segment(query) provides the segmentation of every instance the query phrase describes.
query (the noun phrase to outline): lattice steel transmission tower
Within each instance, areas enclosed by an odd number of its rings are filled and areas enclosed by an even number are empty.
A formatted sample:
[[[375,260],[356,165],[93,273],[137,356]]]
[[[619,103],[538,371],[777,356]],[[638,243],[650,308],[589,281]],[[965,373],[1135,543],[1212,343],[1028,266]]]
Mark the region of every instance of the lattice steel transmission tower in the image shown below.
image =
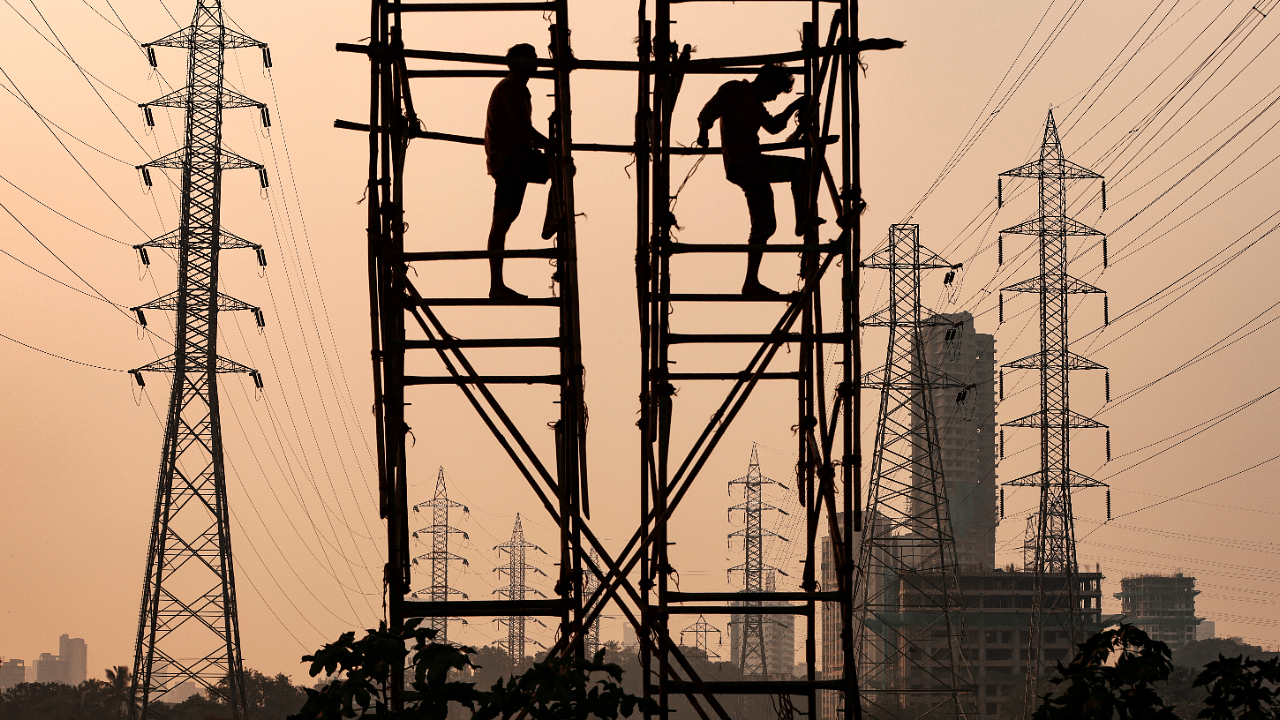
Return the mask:
[[[465,512],[470,512],[467,507],[448,498],[444,469],[440,466],[433,499],[414,505],[414,513],[421,512],[423,508],[430,508],[432,515],[432,524],[411,533],[414,540],[429,534],[431,550],[413,559],[414,566],[425,560],[430,564],[430,583],[428,587],[411,594],[415,598],[425,598],[436,603],[449,600],[451,596],[460,596],[466,600],[467,594],[449,586],[449,563],[459,561],[464,565],[470,565],[466,559],[449,551],[449,535],[458,534],[469,540],[467,533],[450,525],[450,509],[460,508]],[[448,643],[448,616],[436,616],[428,618],[428,627],[438,631],[433,642]]]
[[[768,589],[765,584],[765,570],[779,572],[776,568],[766,565],[763,560],[764,537],[786,539],[762,527],[763,512],[771,510],[786,514],[786,512],[763,501],[762,489],[766,485],[786,486],[763,475],[759,464],[757,446],[753,443],[747,475],[728,482],[730,490],[737,484],[743,487],[743,502],[729,508],[730,519],[734,512],[742,512],[744,527],[728,535],[729,539],[742,538],[744,563],[729,569],[730,574],[741,572],[743,580],[743,593],[757,596]],[[762,614],[749,612],[751,608],[761,608],[762,602],[758,599],[743,599],[739,632],[740,641],[738,661],[743,677],[756,677],[768,675],[766,644],[764,626],[766,622]]]
[[[1039,410],[1002,425],[1009,427],[1024,427],[1040,429],[1040,468],[1034,472],[1004,484],[1012,486],[1036,487],[1040,492],[1033,565],[1036,581],[1027,678],[1028,698],[1034,697],[1041,659],[1045,621],[1049,620],[1069,633],[1073,647],[1080,639],[1080,593],[1071,495],[1073,488],[1100,487],[1105,484],[1070,469],[1070,434],[1076,428],[1105,428],[1103,424],[1069,409],[1069,371],[1106,368],[1069,350],[1068,295],[1105,292],[1068,274],[1067,237],[1104,234],[1067,216],[1067,185],[1070,180],[1099,179],[1103,176],[1065,159],[1051,110],[1046,121],[1042,146],[1037,158],[1000,176],[1037,179],[1039,186],[1039,216],[1004,230],[1001,234],[1024,234],[1038,237],[1039,275],[1006,287],[1001,290],[1039,295],[1040,351],[1002,366],[1008,368],[1039,370]],[[1062,576],[1050,592],[1046,585],[1045,575]]]
[[[593,658],[600,647],[600,617],[598,616],[588,624],[584,637],[584,653],[587,658]],[[600,587],[599,579],[593,572],[585,571],[583,579],[583,594],[587,597],[592,596]],[[601,567],[599,553],[593,549],[589,554],[592,567]]]
[[[715,633],[717,637],[721,637],[721,631],[708,623],[703,615],[699,615],[698,620],[693,624],[681,631],[681,639],[682,645],[685,633],[693,633],[695,641],[695,647],[703,652],[707,660],[718,660],[721,656],[710,648],[709,637],[711,633]]]
[[[891,225],[888,245],[864,261],[861,266],[889,271],[889,305],[868,317],[861,325],[889,328],[886,365],[867,374],[865,386],[880,390],[880,404],[868,491],[867,516],[861,537],[855,594],[858,669],[864,694],[864,713],[874,718],[931,717],[960,717],[959,694],[967,689],[961,679],[963,659],[960,647],[961,601],[958,584],[955,543],[948,510],[933,390],[958,384],[929,367],[926,354],[926,329],[951,324],[922,308],[920,294],[922,270],[958,268],[919,244],[919,225]]]
[[[540,569],[526,563],[527,551],[531,549],[547,554],[539,547],[526,541],[519,514],[517,514],[511,538],[508,542],[494,547],[497,552],[508,554],[508,563],[495,569],[499,575],[507,575],[509,582],[506,588],[501,588],[493,592],[512,602],[523,602],[531,592],[545,598],[542,592],[526,584],[527,573],[531,571],[546,576]],[[504,647],[513,664],[513,668],[518,668],[525,658],[526,634],[526,617],[522,615],[513,615],[495,620],[501,625],[506,624],[508,631],[508,637]]]
[[[190,680],[225,700],[232,718],[244,718],[245,701],[219,410],[218,373],[247,373],[262,387],[257,371],[217,355],[218,313],[229,310],[252,310],[259,326],[264,325],[261,310],[218,292],[219,254],[223,249],[254,248],[265,265],[261,247],[223,231],[220,224],[221,177],[223,169],[250,168],[258,170],[264,189],[268,183],[264,167],[222,148],[222,117],[224,108],[257,107],[268,118],[264,105],[223,87],[224,52],[231,48],[259,47],[269,68],[267,46],[225,26],[220,0],[198,0],[191,25],[155,42],[143,45],[153,66],[157,65],[153,47],[183,48],[188,54],[186,87],[142,105],[152,125],[151,106],[179,108],[185,110],[185,147],[139,167],[147,185],[151,185],[150,168],[181,170],[182,199],[180,228],[136,247],[146,262],[147,247],[177,250],[178,290],[134,309],[144,325],[143,309],[176,310],[174,354],[131,371],[141,386],[143,372],[173,373],[173,377],[135,649],[132,691],[134,711],[148,718],[151,704]]]

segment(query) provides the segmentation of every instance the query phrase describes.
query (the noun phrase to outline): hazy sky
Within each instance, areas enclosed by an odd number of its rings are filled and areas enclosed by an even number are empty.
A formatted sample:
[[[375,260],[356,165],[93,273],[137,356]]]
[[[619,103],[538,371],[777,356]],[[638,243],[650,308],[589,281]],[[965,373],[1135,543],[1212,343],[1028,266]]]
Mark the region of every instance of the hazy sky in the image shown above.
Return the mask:
[[[1072,407],[1112,427],[1113,461],[1106,464],[1102,431],[1080,432],[1073,443],[1075,469],[1112,483],[1114,520],[1108,526],[1102,490],[1076,495],[1080,561],[1103,568],[1107,613],[1124,575],[1180,571],[1198,578],[1197,614],[1217,622],[1217,633],[1280,645],[1276,423],[1276,319],[1277,203],[1279,19],[1260,16],[1275,4],[1184,0],[1012,2],[865,2],[862,34],[908,41],[905,50],[868,54],[863,91],[864,236],[873,245],[893,222],[918,222],[924,244],[965,266],[953,295],[944,294],[941,275],[927,278],[925,297],[936,311],[975,313],[980,332],[995,332],[1000,363],[1036,351],[1034,297],[1006,295],[1006,324],[996,324],[996,290],[1035,273],[1030,237],[1007,237],[1005,267],[996,267],[995,233],[1036,213],[1033,185],[1005,182],[1005,208],[995,212],[996,174],[1022,164],[1039,145],[1046,111],[1053,106],[1068,157],[1107,176],[1109,210],[1102,212],[1095,183],[1071,192],[1073,216],[1110,234],[1108,270],[1094,241],[1072,241],[1072,274],[1109,291],[1111,326],[1102,329],[1102,300],[1088,296],[1072,312],[1073,348],[1111,368],[1113,402],[1105,405],[1100,372],[1073,376]],[[88,640],[91,672],[131,661],[167,392],[161,375],[140,392],[124,371],[164,355],[173,330],[165,313],[148,312],[151,334],[141,332],[127,309],[174,289],[174,264],[156,251],[148,272],[130,247],[176,226],[175,195],[164,182],[144,189],[134,166],[179,147],[181,117],[163,109],[149,130],[137,106],[183,83],[183,53],[160,48],[158,75],[137,47],[188,22],[192,7],[174,0],[7,0],[0,15],[0,307],[0,594],[0,656],[32,660],[66,633]],[[223,409],[244,652],[249,667],[305,677],[297,658],[345,630],[374,623],[381,614],[381,529],[375,510],[364,227],[365,137],[332,128],[333,119],[367,119],[367,63],[332,48],[369,35],[366,3],[230,2],[226,10],[247,34],[271,44],[275,68],[267,75],[253,49],[229,53],[228,83],[271,106],[275,125],[265,132],[250,109],[227,112],[227,146],[268,166],[273,186],[262,194],[251,171],[226,173],[223,225],[268,250],[265,274],[246,250],[223,255],[223,291],[265,309],[268,325],[259,333],[248,316],[224,315],[220,353],[264,371],[263,392],[242,376],[223,376]],[[634,187],[627,155],[578,156],[577,193],[595,529],[619,546],[637,522],[637,331],[634,289]],[[458,393],[441,389],[412,397],[414,502],[429,498],[440,465],[469,513],[454,520],[470,536],[452,549],[469,560],[456,585],[478,600],[498,586],[494,545],[506,540],[518,510],[529,540],[551,549],[556,535],[526,487]],[[751,442],[759,442],[764,473],[787,483],[794,463],[790,385],[758,391],[682,508],[673,536],[683,589],[727,589],[741,550],[726,546],[728,481],[744,474]],[[411,149],[407,221],[413,248],[482,247],[492,191],[480,148],[416,141]],[[679,5],[675,37],[705,57],[794,49],[807,11],[797,3]],[[531,13],[462,18],[412,17],[411,46],[499,54],[515,42],[547,43],[546,21]],[[685,241],[736,242],[747,235],[745,204],[714,161],[692,176],[676,208]],[[586,71],[574,75],[576,141],[630,143],[636,88],[631,75]],[[430,130],[480,136],[489,80],[423,80],[415,88],[416,107]],[[634,59],[635,9],[615,0],[584,0],[573,5],[574,52],[583,58]],[[550,453],[551,393],[517,388],[502,396],[541,451]],[[484,292],[483,264],[422,268],[417,283],[446,295]],[[998,561],[1015,563],[1033,492],[1013,491],[997,539]],[[730,292],[741,279],[740,257],[686,267],[676,283]],[[676,111],[676,140],[692,143],[697,111],[722,78],[689,78]],[[677,430],[700,428],[721,389],[690,387],[677,400]],[[1010,430],[1002,481],[1034,470],[1036,432]],[[532,313],[488,328],[458,312],[446,318],[463,335],[550,330]],[[1001,422],[1034,410],[1033,374],[1010,372]],[[535,247],[545,190],[532,188],[511,246]],[[512,263],[509,285],[544,295],[551,267]],[[777,288],[794,283],[795,258],[771,256],[763,279]],[[478,623],[452,632],[452,639],[482,645],[499,636],[497,626]],[[776,543],[765,556],[798,578],[797,548]],[[884,334],[863,337],[868,367],[882,362]],[[881,276],[868,274],[864,310],[883,303]],[[534,119],[545,118],[552,104],[535,80]],[[743,314],[725,324],[752,329],[765,317]],[[772,502],[788,510],[793,495],[777,489]],[[617,619],[606,621],[604,637],[621,638]]]

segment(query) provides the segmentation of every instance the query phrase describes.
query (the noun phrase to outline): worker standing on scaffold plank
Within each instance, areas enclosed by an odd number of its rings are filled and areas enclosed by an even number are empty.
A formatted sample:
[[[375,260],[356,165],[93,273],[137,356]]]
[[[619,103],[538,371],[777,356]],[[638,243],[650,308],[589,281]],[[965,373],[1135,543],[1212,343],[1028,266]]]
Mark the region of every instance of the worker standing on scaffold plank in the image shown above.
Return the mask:
[[[793,88],[794,78],[786,68],[775,63],[762,66],[753,81],[737,80],[724,83],[704,107],[698,117],[700,131],[696,143],[702,147],[708,147],[708,130],[719,119],[723,160],[727,180],[742,188],[747,201],[751,227],[748,242],[751,246],[763,246],[776,230],[776,220],[771,183],[790,182],[795,209],[797,237],[812,231],[824,221],[812,214],[809,205],[809,169],[801,158],[761,154],[758,134],[761,128],[774,135],[786,128],[792,114],[798,111],[808,99],[802,95],[776,116],[769,113],[764,105]],[[742,291],[745,296],[777,296],[777,292],[761,284],[758,278],[763,250],[748,251],[747,272]]]
[[[528,183],[546,184],[551,176],[548,159],[538,148],[552,150],[551,141],[532,126],[531,96],[526,84],[536,70],[537,52],[531,44],[523,43],[511,47],[506,54],[509,72],[495,87],[488,102],[484,140],[488,175],[493,177],[496,185],[491,229],[488,238],[491,281],[489,297],[496,300],[522,300],[528,297],[507,287],[503,279],[503,256],[507,232],[520,214]]]

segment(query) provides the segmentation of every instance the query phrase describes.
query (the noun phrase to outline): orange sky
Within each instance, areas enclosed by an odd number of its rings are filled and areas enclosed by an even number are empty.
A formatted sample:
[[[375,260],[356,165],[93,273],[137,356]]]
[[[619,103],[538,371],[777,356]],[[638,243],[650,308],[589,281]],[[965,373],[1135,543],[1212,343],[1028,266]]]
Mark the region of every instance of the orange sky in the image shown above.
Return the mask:
[[[1200,434],[1151,446],[1272,391],[1278,339],[1274,326],[1276,235],[1251,244],[1276,224],[1276,96],[1278,19],[1262,19],[1218,70],[1213,63],[1149,125],[1140,124],[1249,13],[1248,1],[1212,8],[1185,2],[935,2],[866,2],[863,34],[907,40],[904,51],[868,54],[863,93],[865,236],[872,243],[912,213],[925,245],[966,266],[954,298],[941,294],[941,276],[926,279],[926,299],[940,312],[974,311],[1003,363],[1035,351],[1033,299],[1006,296],[1008,323],[996,328],[994,290],[1031,274],[1011,260],[996,277],[995,234],[1035,213],[1034,195],[1007,182],[1005,207],[993,218],[996,174],[1021,164],[1039,143],[1045,111],[1054,106],[1068,157],[1108,176],[1108,212],[1086,197],[1071,208],[1079,220],[1110,233],[1111,268],[1100,274],[1098,249],[1084,251],[1071,272],[1109,291],[1113,320],[1236,242],[1217,262],[1244,253],[1148,321],[1159,302],[1100,331],[1101,302],[1088,298],[1071,319],[1076,348],[1111,368],[1114,399],[1168,374],[1241,326],[1248,337],[1106,410],[1099,374],[1073,377],[1073,407],[1112,426],[1115,461],[1104,465],[1102,433],[1079,434],[1073,446],[1075,469],[1111,481],[1117,517],[1244,470],[1275,456],[1276,396],[1268,396]],[[0,334],[103,370],[70,363],[0,339],[0,656],[32,660],[66,633],[88,640],[91,669],[130,663],[167,391],[159,375],[140,393],[123,371],[161,357],[172,327],[162,312],[147,314],[156,336],[142,335],[126,309],[174,288],[173,264],[158,253],[145,273],[130,246],[175,226],[175,197],[161,184],[146,194],[133,166],[178,147],[176,116],[160,110],[151,133],[136,106],[181,81],[182,53],[159,49],[161,78],[132,42],[157,39],[177,27],[158,0],[98,0],[14,1],[0,11],[0,201],[18,220],[0,211]],[[264,371],[265,391],[240,376],[223,379],[224,421],[246,665],[305,677],[297,658],[347,629],[374,623],[380,614],[380,530],[374,506],[363,207],[364,137],[332,128],[333,120],[367,118],[367,64],[332,47],[368,36],[365,3],[229,2],[228,13],[248,34],[271,44],[275,69],[264,75],[257,52],[238,50],[228,64],[228,82],[271,106],[275,127],[264,133],[250,110],[229,111],[228,147],[269,166],[273,185],[262,199],[251,171],[228,172],[224,186],[224,226],[266,247],[270,264],[262,277],[250,252],[224,255],[223,291],[264,308],[269,325],[259,334],[248,315],[224,323],[220,353]],[[1125,574],[1180,571],[1199,578],[1198,614],[1216,621],[1218,633],[1279,645],[1276,465],[1268,463],[1201,492],[1098,526],[1106,514],[1101,490],[1077,495],[1081,563],[1102,564],[1108,598]],[[636,522],[637,331],[634,292],[634,189],[625,155],[580,156],[577,191],[595,527],[614,543],[626,539]],[[417,501],[428,498],[439,465],[470,512],[455,521],[471,538],[453,549],[470,561],[457,584],[473,598],[488,597],[498,582],[493,546],[506,539],[517,510],[531,542],[554,545],[551,525],[460,395],[442,391],[422,394],[412,409]],[[760,443],[764,473],[786,483],[793,462],[789,391],[766,388],[756,394],[684,506],[674,557],[685,589],[722,589],[740,551],[726,546],[727,481],[742,475],[752,441]],[[483,246],[492,191],[480,148],[417,141],[412,148],[408,221],[415,248]],[[678,6],[676,38],[706,57],[792,49],[806,11],[786,2]],[[691,179],[676,208],[684,239],[707,242],[743,240],[747,227],[741,195],[709,161]],[[636,91],[633,76],[583,71],[574,77],[576,141],[629,143]],[[419,20],[412,46],[499,54],[516,42],[546,43],[541,17]],[[592,0],[573,5],[574,48],[583,58],[634,59],[635,14],[627,3]],[[420,81],[415,100],[429,130],[479,136],[489,80]],[[997,539],[1000,562],[1015,562],[1032,492],[1012,492]],[[459,294],[483,290],[483,267],[421,268],[420,284]],[[520,389],[504,396],[523,428],[540,428],[556,413],[545,391]],[[690,77],[676,112],[678,142],[693,142],[696,112],[718,80]],[[683,281],[728,292],[740,278],[740,258],[687,268]],[[715,393],[693,387],[680,396],[678,429],[689,431],[707,415]],[[1010,375],[1002,422],[1031,412],[1030,373]],[[544,190],[533,188],[511,246],[534,247]],[[551,269],[513,265],[511,286],[540,293]],[[975,124],[986,128],[921,206],[915,207]],[[763,279],[778,288],[793,282],[793,258],[768,259]],[[998,471],[1007,480],[1033,470],[1034,450],[1009,456]],[[499,629],[478,623],[453,634],[462,642],[488,643]],[[869,367],[881,361],[884,336],[873,330],[864,337]],[[1032,431],[1009,431],[1009,452],[1034,448]],[[878,275],[867,276],[865,309],[883,302]],[[781,546],[765,555],[793,570],[796,552]],[[1006,239],[1007,258],[1029,247],[1027,237]],[[534,81],[535,119],[551,108]],[[550,432],[529,431],[536,445],[549,453]],[[163,0],[184,25],[192,8]],[[604,637],[621,638],[620,621],[607,620]],[[749,328],[754,315],[725,319]]]

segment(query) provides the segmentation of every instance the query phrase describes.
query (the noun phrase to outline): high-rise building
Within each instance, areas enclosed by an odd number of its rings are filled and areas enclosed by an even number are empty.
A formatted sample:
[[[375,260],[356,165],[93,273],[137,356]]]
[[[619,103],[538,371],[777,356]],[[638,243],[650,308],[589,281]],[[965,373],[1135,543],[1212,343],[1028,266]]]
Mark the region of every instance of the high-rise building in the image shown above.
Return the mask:
[[[766,677],[772,679],[790,679],[794,677],[795,659],[795,615],[763,615],[762,627],[764,640],[765,667]],[[731,617],[729,628],[730,642],[730,659],[735,667],[742,667],[742,659],[744,615],[736,612]],[[778,601],[766,601],[759,603],[763,606],[777,606],[789,604]]]
[[[1123,578],[1121,582],[1121,592],[1114,595],[1123,602],[1121,611],[1127,621],[1147,633],[1151,638],[1165,643],[1173,650],[1178,650],[1185,645],[1198,639],[1197,628],[1204,619],[1195,617],[1195,596],[1200,593],[1195,588],[1195,578],[1176,573],[1172,575],[1142,575]]]
[[[0,661],[0,690],[5,690],[25,682],[26,667],[23,660],[19,659],[11,659]]]
[[[996,497],[996,385],[994,336],[976,332],[973,316],[967,312],[953,314],[937,314],[929,320],[946,324],[930,328],[925,337],[925,361],[933,372],[939,373],[960,386],[934,390],[933,395],[949,514],[954,537],[959,571],[963,573],[986,572],[995,567],[995,533],[998,520]]]
[[[71,638],[66,633],[59,637],[59,655],[67,664],[66,668],[68,685],[77,686],[88,679],[87,668],[87,645],[84,639],[78,638]]]
[[[957,386],[933,390],[947,508],[955,539],[962,606],[962,650],[972,691],[961,698],[965,714],[977,720],[995,720],[1022,686],[1027,668],[1036,580],[1034,572],[995,566],[996,529],[999,521],[997,482],[996,408],[999,391],[993,335],[978,333],[971,313],[937,314],[932,318],[944,322],[925,336],[925,360],[932,372],[940,373]],[[844,676],[838,606],[822,608],[821,676],[830,680]],[[1087,636],[1101,627],[1101,572],[1075,572],[1080,624]],[[1069,658],[1072,648],[1068,631],[1055,627],[1047,628],[1039,662],[1042,669]],[[829,540],[823,539],[820,577],[824,588],[836,587],[835,567]],[[837,692],[820,691],[818,720],[841,720]],[[1042,578],[1048,595],[1062,595],[1067,577],[1052,572]],[[919,647],[920,652],[933,652],[941,647]]]
[[[1030,651],[1030,636],[1034,603],[1037,592],[1035,573],[1010,568],[982,572],[962,573],[958,579],[966,606],[964,654],[972,669],[974,693],[966,703],[968,713],[982,720],[994,720],[1004,713],[1004,706],[1024,685]],[[1072,576],[1077,584],[1076,596],[1081,605],[1077,616],[1086,636],[1101,629],[1101,572],[1076,572]],[[1068,629],[1052,626],[1045,629],[1039,663],[1040,671],[1071,659],[1074,650]],[[1066,574],[1046,573],[1043,577],[1044,592],[1051,596],[1065,595]]]
[[[54,683],[69,684],[68,663],[62,657],[49,653],[41,653],[36,662],[36,683]]]
[[[36,661],[36,683],[61,683],[75,687],[87,680],[87,644],[82,638],[71,638],[66,633],[59,637],[59,654],[42,653]]]
[[[1196,629],[1196,640],[1201,640],[1216,638],[1216,622],[1202,619]]]

